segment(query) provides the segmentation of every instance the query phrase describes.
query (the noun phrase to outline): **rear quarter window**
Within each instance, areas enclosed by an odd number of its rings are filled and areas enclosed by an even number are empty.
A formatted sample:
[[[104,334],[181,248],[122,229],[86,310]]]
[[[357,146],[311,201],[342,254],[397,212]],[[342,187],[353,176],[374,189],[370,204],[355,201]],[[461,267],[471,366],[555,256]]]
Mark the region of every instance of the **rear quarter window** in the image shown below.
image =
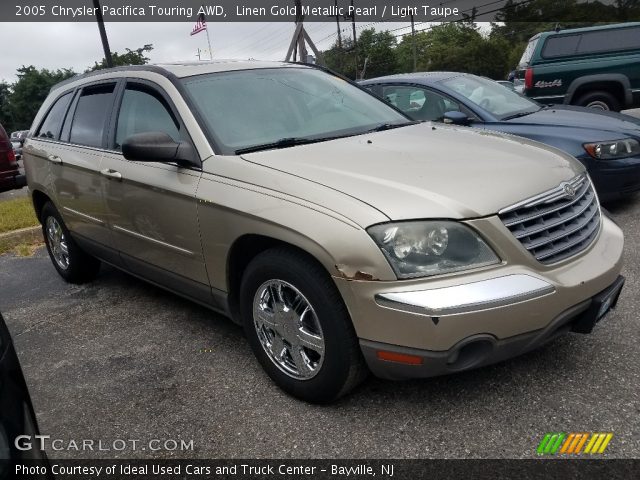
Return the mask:
[[[63,95],[57,100],[50,109],[35,136],[40,138],[57,139],[59,136],[61,127],[68,107],[72,97],[71,92]]]
[[[551,58],[572,55],[576,52],[581,36],[579,35],[571,35],[569,36],[553,36],[548,38],[543,48],[542,53],[542,58]]]

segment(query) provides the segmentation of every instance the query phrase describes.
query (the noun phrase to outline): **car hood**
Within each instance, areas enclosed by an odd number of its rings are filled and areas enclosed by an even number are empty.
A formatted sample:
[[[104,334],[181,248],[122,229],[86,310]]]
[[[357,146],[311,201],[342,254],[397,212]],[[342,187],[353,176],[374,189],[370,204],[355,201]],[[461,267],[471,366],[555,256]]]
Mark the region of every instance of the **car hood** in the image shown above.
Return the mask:
[[[494,214],[503,208],[554,187],[583,171],[583,167],[569,156],[557,150],[523,138],[462,127],[451,127],[426,123],[380,132],[289,148],[244,154],[245,160],[326,186],[367,203],[393,220],[425,218],[473,218]]]
[[[606,112],[583,107],[571,106],[554,106],[545,108],[539,111],[526,116],[502,122],[507,125],[536,125],[554,127],[576,128],[590,130],[588,134],[592,141],[618,139],[622,134],[640,137],[640,119],[614,112]],[[602,138],[596,138],[599,134]]]

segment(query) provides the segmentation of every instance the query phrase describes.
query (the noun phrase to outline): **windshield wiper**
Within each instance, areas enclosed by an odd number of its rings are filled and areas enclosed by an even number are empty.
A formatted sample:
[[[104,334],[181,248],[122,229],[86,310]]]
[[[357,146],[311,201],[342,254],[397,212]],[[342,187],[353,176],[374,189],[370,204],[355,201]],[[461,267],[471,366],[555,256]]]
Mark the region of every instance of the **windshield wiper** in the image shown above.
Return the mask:
[[[277,149],[318,142],[331,139],[330,137],[320,138],[315,139],[300,137],[286,137],[273,142],[245,147],[235,150],[236,155],[272,149]]]
[[[286,148],[294,146],[321,142],[350,136],[359,135],[360,133],[355,134],[351,134],[313,138],[297,137],[286,137],[273,142],[245,147],[235,150],[234,154],[238,155],[266,150],[275,149]],[[420,121],[411,121],[407,122],[395,124],[384,123],[362,133],[376,132],[420,123]]]
[[[392,129],[421,123],[420,121],[409,121],[411,122],[397,123],[392,124],[390,123],[385,123],[378,125],[375,127],[371,129],[366,131],[366,133],[374,132],[378,132]]]
[[[537,112],[535,111],[525,111],[527,112],[522,112],[511,115],[504,117],[501,119],[502,121],[527,116],[531,114]]]

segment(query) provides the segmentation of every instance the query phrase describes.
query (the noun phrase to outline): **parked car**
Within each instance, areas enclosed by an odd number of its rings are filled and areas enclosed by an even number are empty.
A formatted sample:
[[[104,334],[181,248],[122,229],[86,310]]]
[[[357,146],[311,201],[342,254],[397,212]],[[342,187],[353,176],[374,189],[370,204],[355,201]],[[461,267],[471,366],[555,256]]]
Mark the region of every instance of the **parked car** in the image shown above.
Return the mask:
[[[16,158],[18,160],[22,157],[22,148],[25,140],[29,132],[28,130],[19,131],[13,132],[11,134],[10,140],[13,147]]]
[[[12,139],[11,141],[10,139],[11,146],[13,150],[15,157],[16,160],[20,160],[22,153],[22,142]]]
[[[415,120],[441,121],[522,136],[558,148],[575,157],[586,167],[595,185],[601,200],[606,202],[640,190],[640,120],[630,116],[579,107],[558,105],[544,106],[498,85],[494,81],[468,74],[449,72],[430,72],[396,75],[363,81],[361,85],[390,102]],[[422,99],[419,108],[415,100],[418,96]],[[413,99],[409,104],[404,100],[407,96]]]
[[[315,66],[272,62],[222,61],[213,63],[130,67],[99,71],[70,79],[53,88],[37,115],[23,151],[27,177],[53,266],[66,281],[80,283],[94,280],[101,260],[227,315],[244,326],[249,343],[263,368],[284,391],[311,402],[328,402],[351,390],[371,371],[384,378],[426,377],[459,371],[502,360],[539,346],[566,329],[588,333],[615,303],[621,289],[622,231],[602,213],[585,168],[564,152],[524,139],[454,127],[436,128],[414,121],[363,89]]]
[[[543,32],[531,37],[519,63],[517,77],[525,82],[524,94],[542,103],[569,104],[613,111],[640,106],[640,23],[636,22]]]
[[[0,124],[0,192],[3,192],[24,187],[26,184],[26,179],[25,175],[21,174],[18,165],[13,147],[6,132]]]
[[[0,314],[0,479],[9,478],[15,478],[15,472],[10,470],[12,464],[4,461],[16,462],[27,461],[39,461],[36,465],[46,466],[46,454],[38,448],[26,448],[27,442],[37,446],[38,444],[34,437],[39,434],[37,422],[28,389],[8,330],[1,313]],[[17,448],[15,442],[16,438],[22,435],[26,436],[20,444],[21,448]],[[48,475],[34,475],[33,478],[53,478]]]
[[[515,86],[513,82],[506,80],[496,80],[496,84],[497,83],[504,87],[509,89],[510,90],[515,91]]]

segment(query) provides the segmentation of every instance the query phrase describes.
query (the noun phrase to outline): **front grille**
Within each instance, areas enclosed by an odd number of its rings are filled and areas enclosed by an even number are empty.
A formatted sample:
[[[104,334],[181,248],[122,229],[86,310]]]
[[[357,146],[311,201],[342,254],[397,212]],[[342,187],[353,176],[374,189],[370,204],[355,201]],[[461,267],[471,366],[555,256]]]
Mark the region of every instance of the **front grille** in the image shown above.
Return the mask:
[[[563,182],[560,186],[500,211],[499,216],[504,224],[531,254],[543,264],[551,264],[568,258],[587,248],[597,236],[601,222],[599,205],[592,185],[587,175],[583,174],[567,182]],[[576,192],[572,197],[571,192]]]

